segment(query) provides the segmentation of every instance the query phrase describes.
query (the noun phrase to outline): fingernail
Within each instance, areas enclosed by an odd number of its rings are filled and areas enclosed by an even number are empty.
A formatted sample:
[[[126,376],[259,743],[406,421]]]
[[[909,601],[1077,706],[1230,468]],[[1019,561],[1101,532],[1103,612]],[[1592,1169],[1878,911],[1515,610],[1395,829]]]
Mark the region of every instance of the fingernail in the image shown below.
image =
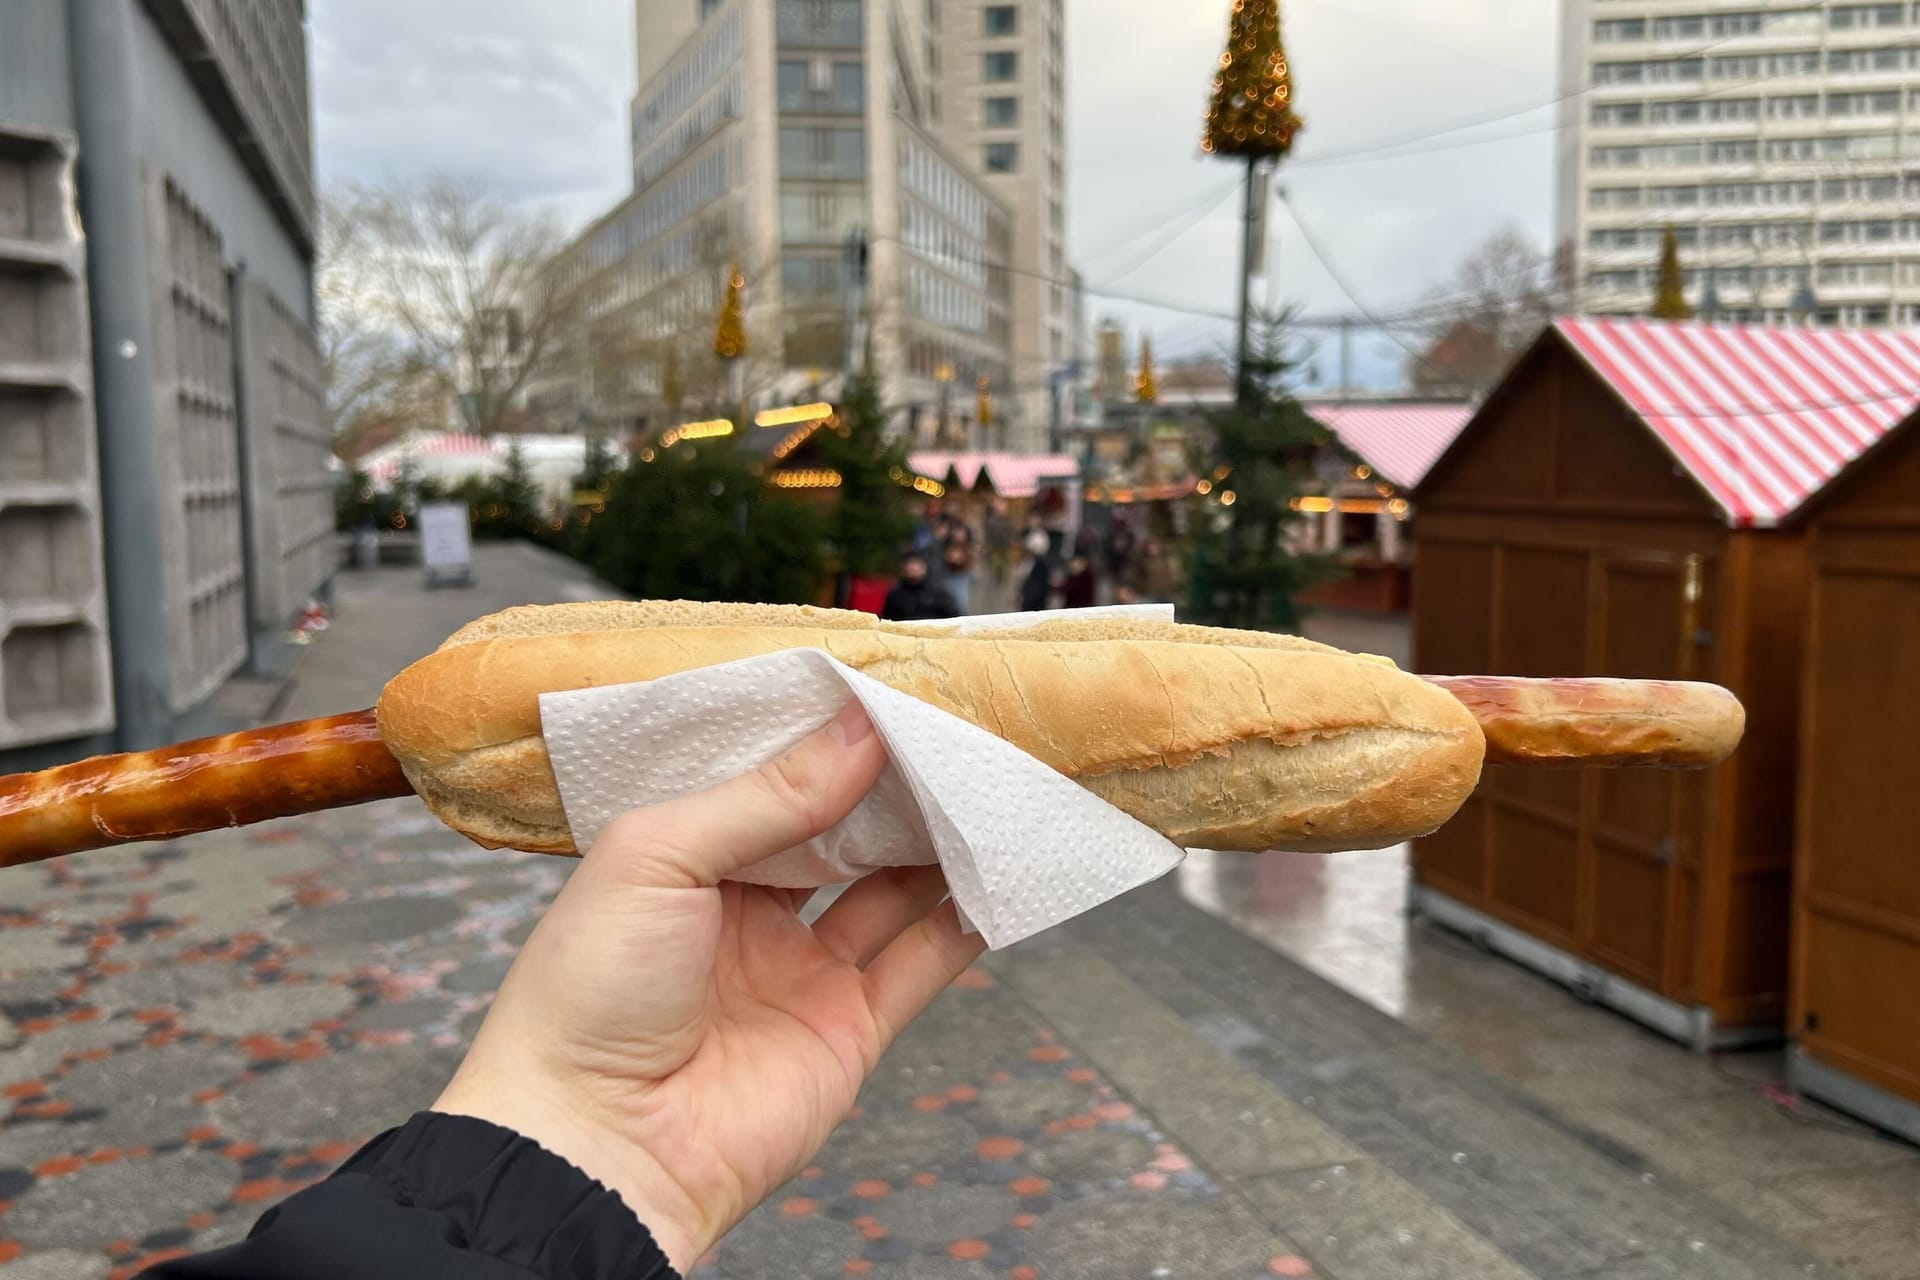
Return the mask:
[[[828,727],[828,736],[834,741],[842,745],[853,745],[868,737],[874,730],[863,706],[857,699],[850,702]]]

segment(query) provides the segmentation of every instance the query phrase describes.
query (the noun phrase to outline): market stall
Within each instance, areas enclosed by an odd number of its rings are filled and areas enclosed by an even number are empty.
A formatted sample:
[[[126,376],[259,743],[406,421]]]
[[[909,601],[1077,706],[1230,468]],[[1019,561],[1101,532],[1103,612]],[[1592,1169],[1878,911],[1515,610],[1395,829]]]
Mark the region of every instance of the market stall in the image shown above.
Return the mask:
[[[1733,689],[1749,710],[1748,739],[1733,763],[1699,775],[1588,771],[1524,774],[1495,768],[1456,822],[1415,846],[1413,906],[1700,1048],[1775,1033],[1785,1012],[1795,753],[1807,584],[1806,542],[1792,522],[1808,500],[1851,459],[1912,412],[1920,384],[1886,353],[1920,360],[1920,338],[1891,334],[1709,327],[1634,320],[1567,320],[1552,326],[1510,372],[1415,492],[1414,658],[1419,669],[1547,676],[1587,674],[1711,680]]]
[[[1793,926],[1792,1077],[1799,1088],[1920,1142],[1920,1021],[1911,994],[1920,983],[1920,862],[1911,856],[1913,834],[1920,824],[1920,644],[1920,430],[1909,423],[1812,504],[1807,521],[1811,583],[1806,636],[1808,677],[1803,685]]]

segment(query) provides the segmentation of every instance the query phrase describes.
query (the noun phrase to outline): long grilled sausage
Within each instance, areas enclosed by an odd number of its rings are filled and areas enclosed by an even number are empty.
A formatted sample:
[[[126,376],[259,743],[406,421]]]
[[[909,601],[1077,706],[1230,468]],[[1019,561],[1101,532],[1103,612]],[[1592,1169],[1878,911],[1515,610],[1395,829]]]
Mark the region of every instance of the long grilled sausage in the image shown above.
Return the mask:
[[[1486,763],[1499,765],[1697,769],[1720,763],[1732,754],[1744,733],[1745,715],[1741,703],[1726,689],[1703,683],[1604,679],[1530,679],[1481,677],[1425,677],[1450,692],[1470,710],[1486,735]]]
[[[0,778],[0,868],[116,844],[168,839],[412,793],[399,765],[382,742],[371,710],[208,738],[143,752],[97,757],[35,773]]]

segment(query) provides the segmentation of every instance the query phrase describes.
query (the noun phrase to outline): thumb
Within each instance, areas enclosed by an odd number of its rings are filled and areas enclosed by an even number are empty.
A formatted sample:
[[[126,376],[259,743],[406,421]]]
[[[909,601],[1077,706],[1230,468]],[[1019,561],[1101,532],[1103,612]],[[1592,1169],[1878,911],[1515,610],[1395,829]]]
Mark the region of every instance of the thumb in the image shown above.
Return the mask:
[[[783,755],[746,774],[709,789],[628,813],[609,826],[586,857],[589,863],[603,866],[629,886],[649,888],[712,887],[743,869],[827,831],[851,813],[874,785],[886,763],[885,749],[858,699],[852,699],[834,720]]]

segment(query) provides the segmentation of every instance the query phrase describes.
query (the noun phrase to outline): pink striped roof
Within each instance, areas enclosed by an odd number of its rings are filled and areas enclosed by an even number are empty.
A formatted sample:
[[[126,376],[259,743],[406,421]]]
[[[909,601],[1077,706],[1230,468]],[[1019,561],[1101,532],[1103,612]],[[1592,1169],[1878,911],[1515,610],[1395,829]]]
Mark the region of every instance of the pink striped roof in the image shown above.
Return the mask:
[[[1036,492],[1042,479],[1073,478],[1079,474],[1079,462],[1067,455],[1018,455],[1006,453],[968,453],[918,452],[910,455],[909,464],[916,473],[943,480],[951,472],[965,489],[973,489],[983,471],[998,496],[1012,498],[1032,497]]]
[[[1920,332],[1673,324],[1641,319],[1584,318],[1558,320],[1557,331],[1648,425],[1738,527],[1771,527],[1788,518],[1920,405]]]
[[[1362,403],[1306,405],[1311,416],[1332,431],[1344,445],[1386,479],[1404,489],[1415,488],[1472,417],[1472,407],[1458,403]]]

